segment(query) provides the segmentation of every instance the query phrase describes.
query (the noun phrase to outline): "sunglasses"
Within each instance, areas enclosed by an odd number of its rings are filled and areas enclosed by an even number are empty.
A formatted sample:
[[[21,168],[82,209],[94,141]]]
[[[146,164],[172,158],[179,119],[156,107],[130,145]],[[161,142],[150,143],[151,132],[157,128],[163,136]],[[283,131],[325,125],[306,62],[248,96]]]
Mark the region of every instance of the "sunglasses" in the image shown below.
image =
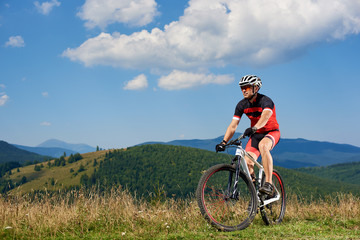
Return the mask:
[[[241,86],[241,90],[247,90],[252,88],[252,85],[244,85],[246,86]]]

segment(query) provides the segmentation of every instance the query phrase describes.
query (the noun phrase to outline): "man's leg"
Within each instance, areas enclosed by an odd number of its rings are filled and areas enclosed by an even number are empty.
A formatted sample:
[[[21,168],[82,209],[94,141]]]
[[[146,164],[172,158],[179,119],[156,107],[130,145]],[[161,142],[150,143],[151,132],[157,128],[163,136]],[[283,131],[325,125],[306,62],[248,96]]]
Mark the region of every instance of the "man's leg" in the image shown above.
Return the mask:
[[[249,169],[250,174],[254,174],[254,162],[250,160],[246,155],[245,158],[245,159]],[[251,155],[256,161],[258,157],[255,153],[248,151],[249,155]]]
[[[254,142],[254,145],[257,146],[256,138],[255,140],[253,140],[253,137],[250,137],[248,142],[245,148],[246,152],[256,160],[257,160],[260,155],[258,148],[251,145],[253,145]],[[245,159],[249,169],[250,174],[254,174],[254,162],[252,161],[245,155]]]
[[[262,158],[262,162],[264,169],[266,177],[266,182],[268,182],[272,184],[273,164],[273,159],[271,154],[270,151],[272,148],[274,143],[273,142],[270,138],[266,137],[265,137],[260,141],[259,146],[259,150],[261,154]]]

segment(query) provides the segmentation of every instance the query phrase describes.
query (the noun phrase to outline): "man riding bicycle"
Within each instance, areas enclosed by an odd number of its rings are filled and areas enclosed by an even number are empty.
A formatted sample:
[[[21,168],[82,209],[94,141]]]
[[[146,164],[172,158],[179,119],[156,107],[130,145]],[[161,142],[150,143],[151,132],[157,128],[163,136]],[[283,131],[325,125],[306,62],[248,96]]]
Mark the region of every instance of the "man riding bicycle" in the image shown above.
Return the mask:
[[[272,100],[268,97],[258,92],[262,85],[261,79],[254,75],[246,75],[240,80],[239,85],[244,97],[236,106],[234,116],[230,124],[227,129],[222,142],[216,145],[216,151],[224,151],[225,149],[224,145],[232,138],[244,112],[251,121],[251,127],[246,129],[244,132],[244,136],[248,136],[250,137],[245,149],[255,160],[261,155],[267,182],[258,190],[262,193],[272,196],[274,193],[274,188],[272,184],[273,164],[273,160],[270,152],[279,141],[280,139],[280,134],[279,125],[276,118],[275,106]],[[247,156],[244,156],[248,165],[250,173],[253,179],[255,179],[254,164]]]

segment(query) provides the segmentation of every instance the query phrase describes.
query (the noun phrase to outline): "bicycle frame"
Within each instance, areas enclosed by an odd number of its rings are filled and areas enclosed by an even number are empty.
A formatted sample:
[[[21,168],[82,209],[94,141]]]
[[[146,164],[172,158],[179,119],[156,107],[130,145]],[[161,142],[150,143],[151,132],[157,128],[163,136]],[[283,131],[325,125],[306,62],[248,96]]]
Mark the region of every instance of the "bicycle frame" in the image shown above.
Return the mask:
[[[230,143],[221,144],[223,148],[216,147],[217,151],[225,150],[232,146],[236,151],[232,158],[231,163],[223,163],[217,164],[211,167],[204,172],[199,181],[196,191],[196,198],[201,212],[207,221],[220,230],[225,231],[233,231],[245,229],[252,223],[257,213],[260,213],[262,218],[266,225],[280,224],[284,217],[286,206],[286,195],[283,181],[279,172],[274,168],[272,175],[274,190],[274,194],[268,195],[259,191],[260,187],[265,181],[265,174],[264,167],[253,158],[251,153],[242,148],[242,144],[241,139],[246,138],[242,135],[236,139],[228,142]],[[247,162],[256,165],[256,172],[260,175],[255,177],[254,183],[248,167]]]
[[[252,179],[249,170],[248,166],[246,162],[245,157],[246,156],[258,167],[259,171],[257,180],[258,182],[258,186],[260,186],[262,181],[262,178],[264,170],[263,166],[259,163],[247,152],[245,150],[241,145],[241,141],[237,146],[236,149],[235,158],[233,159],[233,163],[238,162],[237,164],[236,171],[235,180],[233,188],[234,190],[231,196],[229,197],[233,198],[237,198],[237,197],[239,193],[237,193],[237,183],[238,183],[240,167],[242,168],[242,169],[249,178],[250,180]],[[280,198],[280,194],[276,187],[274,186],[276,193],[276,197],[261,201],[260,196],[258,189],[255,189],[257,194],[259,205],[259,207],[262,207],[266,205],[279,200]],[[232,172],[229,177],[228,188],[229,193],[230,193],[232,174]],[[240,138],[239,136],[238,141]]]

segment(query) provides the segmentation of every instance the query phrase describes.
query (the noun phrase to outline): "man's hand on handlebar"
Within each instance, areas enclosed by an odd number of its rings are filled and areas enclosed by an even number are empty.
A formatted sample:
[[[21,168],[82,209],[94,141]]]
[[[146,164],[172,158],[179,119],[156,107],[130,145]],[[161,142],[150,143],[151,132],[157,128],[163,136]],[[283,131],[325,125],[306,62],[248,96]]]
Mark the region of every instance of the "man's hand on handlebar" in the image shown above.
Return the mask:
[[[252,127],[248,128],[245,130],[243,135],[246,136],[250,137],[251,136],[257,131],[257,128],[255,127]]]
[[[215,148],[216,150],[216,152],[220,152],[225,151],[225,146],[227,142],[224,140],[219,144],[217,144]]]

